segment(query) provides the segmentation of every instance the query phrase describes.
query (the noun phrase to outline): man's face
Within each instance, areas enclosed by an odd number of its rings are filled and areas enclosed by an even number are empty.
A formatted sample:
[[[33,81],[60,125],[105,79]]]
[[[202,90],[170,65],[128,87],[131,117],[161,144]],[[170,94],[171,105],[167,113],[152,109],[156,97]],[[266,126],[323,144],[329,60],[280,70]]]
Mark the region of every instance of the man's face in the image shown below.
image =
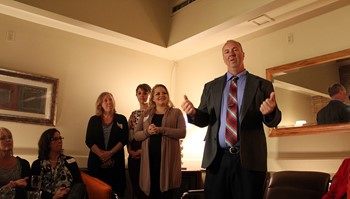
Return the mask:
[[[234,41],[228,41],[223,47],[222,49],[223,59],[228,68],[228,71],[233,74],[235,75],[244,70],[244,66],[243,62],[244,58],[244,53],[239,43],[238,43]]]
[[[346,89],[344,88],[340,90],[339,94],[341,98],[342,101],[346,101],[347,97]]]

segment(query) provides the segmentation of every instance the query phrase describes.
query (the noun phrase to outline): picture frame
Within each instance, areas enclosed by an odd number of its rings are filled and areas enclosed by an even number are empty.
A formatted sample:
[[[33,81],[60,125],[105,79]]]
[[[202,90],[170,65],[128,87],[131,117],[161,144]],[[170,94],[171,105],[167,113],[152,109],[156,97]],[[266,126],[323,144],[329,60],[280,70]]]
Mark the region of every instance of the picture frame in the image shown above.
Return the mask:
[[[0,68],[0,120],[14,122],[18,122],[51,126],[56,126],[56,107],[58,83],[58,79],[44,76],[15,71],[3,68]]]

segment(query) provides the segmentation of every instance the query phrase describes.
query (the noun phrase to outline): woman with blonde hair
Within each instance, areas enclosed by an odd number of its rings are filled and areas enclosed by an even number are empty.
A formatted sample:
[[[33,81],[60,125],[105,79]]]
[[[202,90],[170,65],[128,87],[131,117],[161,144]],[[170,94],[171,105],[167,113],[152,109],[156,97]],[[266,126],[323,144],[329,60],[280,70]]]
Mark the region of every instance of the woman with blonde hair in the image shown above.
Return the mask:
[[[88,123],[85,143],[90,149],[88,160],[88,166],[89,174],[100,179],[110,185],[115,193],[120,197],[124,196],[126,184],[125,171],[124,146],[128,143],[128,125],[126,117],[123,115],[116,113],[115,106],[115,102],[112,94],[108,92],[103,92],[98,96],[96,103],[96,114],[91,117]]]
[[[9,129],[0,126],[0,189],[10,190],[11,189],[16,189],[15,198],[25,198],[25,190],[28,186],[27,185],[28,178],[30,175],[30,165],[28,161],[19,157],[13,157],[13,139],[12,134]]]
[[[180,139],[184,138],[186,134],[186,127],[183,115],[180,109],[174,107],[170,100],[167,88],[161,84],[157,84],[152,88],[149,102],[150,108],[143,112],[136,128],[135,140],[142,141],[141,154],[140,187],[150,199],[168,199],[175,198],[176,190],[181,186],[181,158]]]

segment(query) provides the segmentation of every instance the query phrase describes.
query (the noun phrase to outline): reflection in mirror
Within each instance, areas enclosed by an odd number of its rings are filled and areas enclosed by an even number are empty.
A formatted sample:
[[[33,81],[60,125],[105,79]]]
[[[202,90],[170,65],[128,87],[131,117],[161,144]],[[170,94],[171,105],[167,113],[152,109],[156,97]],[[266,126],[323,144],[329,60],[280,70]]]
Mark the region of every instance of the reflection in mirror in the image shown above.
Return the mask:
[[[327,105],[330,99],[327,92],[328,87],[335,82],[339,82],[345,86],[349,94],[350,92],[350,49],[346,49],[346,50],[324,55],[279,66],[266,69],[266,73],[267,79],[273,82],[275,89],[278,105],[282,112],[282,120],[278,128],[272,129],[269,136],[280,135],[284,133],[279,130],[293,130],[292,134],[297,133],[301,129],[297,126],[309,127],[307,131],[315,133],[315,130],[310,128],[316,128],[321,125],[316,125],[316,115],[319,110],[326,105]],[[343,123],[339,125],[336,125],[336,128],[342,128]]]

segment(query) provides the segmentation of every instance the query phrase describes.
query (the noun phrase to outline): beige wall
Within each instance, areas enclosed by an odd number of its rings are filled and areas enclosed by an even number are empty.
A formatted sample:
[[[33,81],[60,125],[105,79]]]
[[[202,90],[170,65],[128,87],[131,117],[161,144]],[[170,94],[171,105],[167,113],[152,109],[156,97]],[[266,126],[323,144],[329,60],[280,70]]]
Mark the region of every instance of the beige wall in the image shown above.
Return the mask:
[[[196,55],[175,62],[151,56],[64,32],[41,26],[29,26],[27,22],[14,19],[8,20],[0,16],[0,38],[5,38],[6,30],[16,30],[16,39],[14,43],[0,39],[0,66],[11,69],[56,77],[60,80],[58,95],[57,128],[62,131],[65,138],[64,143],[66,153],[75,156],[79,161],[80,166],[85,166],[88,149],[84,143],[86,126],[88,119],[94,112],[94,105],[97,95],[101,92],[106,90],[110,91],[115,95],[118,112],[128,116],[137,106],[134,90],[138,83],[147,82],[152,85],[156,83],[163,83],[169,87],[171,96],[176,106],[180,106],[185,93],[195,104],[199,104],[200,97],[204,83],[225,73],[226,69],[221,58],[221,45]],[[256,38],[241,38],[246,54],[246,68],[250,72],[265,78],[265,69],[271,67],[295,61],[348,48],[350,43],[350,29],[347,25],[349,21],[350,5],[335,11],[287,28]],[[349,142],[350,134],[344,133],[303,136],[268,138],[269,156],[269,170],[319,170],[334,173],[339,166],[342,159],[349,155]],[[49,127],[0,121],[0,126],[6,126],[13,132],[15,141],[15,153],[31,160],[35,158],[37,141],[40,134]],[[189,125],[187,137],[184,142],[184,167],[199,169],[203,148],[203,141],[206,129],[202,129]],[[294,44],[288,44],[286,36],[290,33],[294,33]],[[223,44],[225,40],[232,38],[222,38]]]
[[[57,112],[57,127],[65,137],[64,146],[66,153],[75,156],[79,161],[79,166],[85,166],[88,150],[85,144],[85,133],[88,120],[95,112],[95,102],[99,94],[104,91],[111,91],[115,98],[117,112],[123,114],[128,118],[131,112],[139,107],[135,94],[135,89],[138,84],[146,82],[151,85],[162,83],[170,88],[173,63],[167,60],[101,42],[39,25],[35,25],[13,18],[0,16],[0,66],[9,69],[59,78]],[[42,132],[50,127],[27,124],[0,121],[0,126],[5,126],[13,132],[15,145],[15,154],[23,156],[32,161],[37,155],[37,141]],[[15,30],[17,35],[14,42],[4,40],[7,30]]]
[[[304,22],[257,38],[252,39],[242,38],[242,43],[245,53],[245,66],[249,72],[265,77],[265,69],[287,63],[349,48],[350,44],[350,29],[347,25],[349,21],[350,5],[335,11]],[[350,134],[346,133],[340,133],[338,134],[324,134],[316,135],[267,138],[269,155],[269,170],[317,170],[335,173],[340,164],[342,159],[350,155]],[[221,57],[221,44],[220,46],[188,58],[178,61],[177,74],[176,94],[176,99],[178,103],[183,99],[181,94],[186,93],[196,106],[199,105],[200,96],[204,83],[224,73],[226,69]],[[203,139],[205,134],[205,129],[201,129],[196,127],[191,127],[190,133],[198,133],[198,140]],[[289,33],[294,33],[294,43],[289,45],[286,38]],[[283,112],[281,117],[288,116],[291,112]],[[289,103],[290,106],[298,107],[298,103]],[[282,96],[277,95],[277,101],[282,100]],[[223,42],[227,40],[232,38],[223,38]]]
[[[299,120],[304,120],[309,124],[315,124],[316,120],[314,117],[312,106],[312,100],[311,96],[295,92],[289,90],[276,87],[275,88],[276,93],[276,97],[278,100],[278,105],[282,111],[283,115],[282,119],[279,125],[279,127],[291,127]]]

